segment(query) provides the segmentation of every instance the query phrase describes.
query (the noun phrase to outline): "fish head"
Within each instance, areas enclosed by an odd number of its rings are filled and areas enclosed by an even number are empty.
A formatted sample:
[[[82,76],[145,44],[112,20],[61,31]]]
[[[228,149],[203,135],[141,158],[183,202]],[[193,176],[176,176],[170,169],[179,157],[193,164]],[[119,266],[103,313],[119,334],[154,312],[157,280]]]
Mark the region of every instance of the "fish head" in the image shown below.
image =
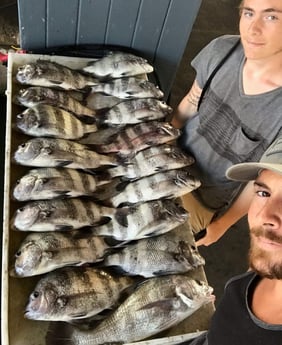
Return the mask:
[[[26,319],[39,320],[52,320],[52,315],[57,309],[57,305],[64,304],[58,297],[58,290],[55,284],[43,278],[43,279],[39,281],[30,295],[29,300],[26,306],[24,315]]]
[[[195,161],[195,159],[190,155],[189,155],[186,153],[179,147],[175,145],[166,145],[166,153],[169,154],[167,155],[175,160],[177,160],[180,164],[181,162],[184,164],[188,166],[193,164]]]
[[[33,239],[29,239],[29,235],[24,242],[23,242],[18,250],[15,255],[14,275],[18,277],[24,277],[31,276],[37,269],[40,264],[42,257],[43,252],[39,242]]]
[[[50,153],[48,150],[48,144],[45,145],[45,143],[43,139],[39,138],[35,138],[30,140],[19,145],[17,149],[14,154],[14,159],[17,163],[26,165],[30,165],[30,162],[34,161],[37,158],[42,155],[48,155],[48,151]]]
[[[213,294],[213,288],[204,281],[192,279],[187,276],[180,276],[178,275],[174,277],[175,291],[176,295],[180,297],[183,303],[188,307],[197,309],[201,306],[210,302],[214,301],[215,297]]]
[[[17,81],[18,81],[22,84],[27,84],[41,71],[38,71],[38,67],[34,63],[30,63],[18,67],[18,70],[16,76]]]
[[[189,267],[198,268],[196,267],[202,266],[205,264],[205,260],[200,254],[196,246],[195,246],[184,241],[179,241],[178,247],[179,251],[180,254],[178,258],[185,264]]]
[[[172,113],[173,109],[173,108],[169,106],[166,102],[162,101],[159,101],[158,104],[159,108],[163,113],[167,115]]]
[[[188,212],[179,204],[173,200],[167,199],[162,200],[164,212],[165,211],[169,217],[173,217],[177,219],[182,223],[184,223],[188,218]]]
[[[41,96],[38,88],[34,87],[30,87],[25,89],[20,89],[16,97],[17,102],[27,107],[31,107],[36,105],[37,104],[42,101],[42,96]]]
[[[18,128],[25,132],[26,131],[31,129],[35,129],[39,127],[40,127],[40,123],[38,113],[35,108],[27,108],[26,110],[16,116],[16,124]]]
[[[31,229],[34,224],[38,222],[40,222],[40,220],[48,218],[50,216],[51,212],[48,208],[44,207],[44,203],[34,202],[32,203],[26,204],[26,205],[18,209],[17,210],[14,216],[13,221],[13,226],[19,230],[23,230],[23,231]]]
[[[191,191],[200,187],[201,183],[198,179],[191,175],[189,171],[185,169],[176,169],[175,182],[177,185],[182,186],[186,186],[191,188]]]
[[[37,176],[29,174],[24,176],[19,180],[17,181],[13,191],[13,196],[16,200],[23,201],[28,200],[34,189],[37,184],[38,179]]]
[[[146,80],[141,80],[139,84],[140,88],[147,92],[152,96],[150,97],[156,97],[154,98],[161,99],[164,95],[164,94],[160,88],[153,83]]]
[[[167,122],[161,123],[162,122],[158,123],[158,131],[165,136],[171,137],[170,140],[173,140],[179,137],[181,132],[180,129],[174,127],[169,123]]]

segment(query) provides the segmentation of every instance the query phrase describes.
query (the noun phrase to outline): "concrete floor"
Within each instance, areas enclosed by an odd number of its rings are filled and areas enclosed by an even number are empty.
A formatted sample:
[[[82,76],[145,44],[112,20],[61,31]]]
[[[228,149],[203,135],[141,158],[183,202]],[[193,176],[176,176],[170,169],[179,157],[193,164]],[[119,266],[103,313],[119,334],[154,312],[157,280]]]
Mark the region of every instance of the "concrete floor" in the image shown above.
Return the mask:
[[[236,7],[240,1],[220,0],[203,0],[203,1],[191,34],[182,60],[180,64],[172,90],[170,101],[171,106],[175,107],[190,87],[194,78],[194,72],[190,66],[190,62],[197,52],[213,38],[223,34],[230,34],[237,33],[238,19],[238,11]],[[199,250],[206,260],[205,271],[210,285],[214,287],[218,302],[222,294],[226,280],[234,275],[247,270],[248,229],[245,221],[242,221],[234,227],[221,239],[215,244],[208,247],[200,247]],[[15,1],[0,0],[0,48],[19,44],[18,35],[17,6]],[[1,128],[4,128],[5,114],[1,115]],[[3,173],[1,170],[1,186],[2,188]],[[2,143],[1,150],[1,158],[4,152]],[[1,108],[1,112],[3,113],[5,109]]]

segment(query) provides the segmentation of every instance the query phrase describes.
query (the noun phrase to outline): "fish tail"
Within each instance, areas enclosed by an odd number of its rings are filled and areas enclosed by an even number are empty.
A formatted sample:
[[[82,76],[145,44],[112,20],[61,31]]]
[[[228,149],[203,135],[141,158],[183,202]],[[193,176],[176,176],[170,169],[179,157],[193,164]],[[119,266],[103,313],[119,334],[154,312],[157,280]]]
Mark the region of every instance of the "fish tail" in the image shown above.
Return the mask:
[[[71,337],[74,329],[75,328],[68,323],[62,322],[50,322],[50,324],[46,334],[45,340],[45,344],[48,345],[76,345],[74,341],[73,341]]]

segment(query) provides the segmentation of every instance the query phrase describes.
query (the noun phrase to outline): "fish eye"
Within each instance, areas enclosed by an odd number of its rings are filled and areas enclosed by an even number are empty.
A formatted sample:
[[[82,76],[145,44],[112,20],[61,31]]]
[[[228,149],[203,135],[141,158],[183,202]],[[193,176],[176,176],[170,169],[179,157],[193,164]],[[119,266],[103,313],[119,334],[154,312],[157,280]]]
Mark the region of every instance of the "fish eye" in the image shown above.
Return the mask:
[[[192,250],[196,250],[196,247],[193,245],[191,245]]]
[[[17,180],[16,183],[17,185],[20,184],[20,180]]]
[[[38,298],[40,294],[39,293],[38,291],[34,291],[32,295],[33,295],[34,298]]]
[[[201,286],[203,286],[203,282],[199,280],[196,279],[197,284]]]
[[[21,250],[17,251],[15,255],[16,255],[16,257],[22,256],[21,255],[21,251],[19,251]]]
[[[23,212],[25,209],[26,208],[22,207],[18,209],[18,212]]]
[[[22,119],[24,117],[23,113],[21,113],[17,115],[18,120],[19,119]]]
[[[24,143],[20,144],[21,149],[22,148],[25,148],[26,147],[26,143]]]

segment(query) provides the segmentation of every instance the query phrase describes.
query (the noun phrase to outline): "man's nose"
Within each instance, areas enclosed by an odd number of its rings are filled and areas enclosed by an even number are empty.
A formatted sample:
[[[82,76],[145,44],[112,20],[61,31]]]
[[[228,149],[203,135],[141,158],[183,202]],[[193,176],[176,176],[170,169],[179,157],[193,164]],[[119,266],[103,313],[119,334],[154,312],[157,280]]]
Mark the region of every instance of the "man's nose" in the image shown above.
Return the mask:
[[[258,219],[262,226],[270,226],[275,229],[278,228],[276,229],[282,228],[282,201],[278,202],[273,200],[268,200],[260,210],[257,215],[257,219]]]
[[[262,26],[263,26],[263,22],[261,18],[253,18],[253,19],[250,24],[248,30],[251,33],[257,33],[261,32]]]

